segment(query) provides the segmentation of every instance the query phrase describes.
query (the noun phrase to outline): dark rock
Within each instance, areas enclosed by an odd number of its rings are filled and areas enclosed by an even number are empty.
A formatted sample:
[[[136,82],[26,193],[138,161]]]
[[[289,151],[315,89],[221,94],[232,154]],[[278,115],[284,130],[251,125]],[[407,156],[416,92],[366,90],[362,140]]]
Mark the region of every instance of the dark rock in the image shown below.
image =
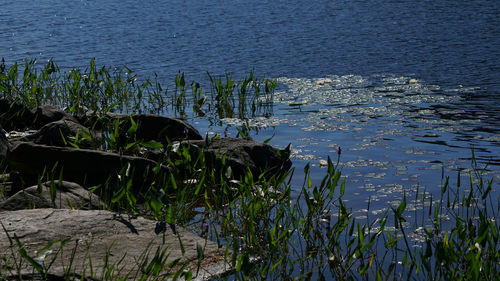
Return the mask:
[[[105,113],[101,113],[93,111],[89,111],[84,114],[76,117],[80,124],[92,130],[105,130],[112,127],[117,119],[118,121],[127,117],[127,119],[129,115],[109,112]]]
[[[115,122],[119,121],[120,134],[121,142],[124,143],[131,140],[156,141],[166,143],[166,138],[172,141],[189,139],[198,140],[204,139],[199,132],[192,126],[181,119],[149,114],[142,114],[130,115],[115,113],[111,113],[99,114],[95,112],[90,112],[79,118],[80,123],[93,130],[104,130],[109,129],[113,130]],[[131,117],[137,125],[137,129],[135,133],[127,136],[127,132],[132,125]]]
[[[12,238],[16,234],[26,253],[44,265],[51,280],[71,280],[75,279],[90,280],[104,279],[105,274],[111,274],[111,279],[138,280],[151,262],[156,259],[155,254],[165,250],[164,265],[160,267],[160,276],[147,278],[147,280],[163,280],[166,274],[177,271],[184,265],[187,270],[191,270],[197,280],[205,280],[232,270],[226,261],[232,257],[231,250],[225,260],[224,248],[220,249],[216,243],[197,236],[183,228],[138,217],[132,217],[105,211],[91,210],[93,211],[58,209],[38,209],[0,212],[0,217],[5,230],[0,231],[0,261],[23,261],[17,250],[17,245],[11,246],[7,235]],[[21,268],[3,271],[1,276],[8,280],[24,278],[30,280],[38,280],[37,272],[27,260],[13,265]],[[198,263],[198,244],[203,248],[202,259]],[[52,242],[52,246],[40,253],[35,252]],[[179,258],[176,267],[170,268],[169,264]],[[61,242],[67,238],[66,244]]]
[[[134,135],[128,137],[135,137],[136,140],[149,141],[158,141],[167,144],[167,138],[171,141],[191,139],[194,140],[200,140],[204,139],[196,129],[186,122],[180,119],[148,114],[138,114],[131,117],[137,125],[137,129]],[[120,127],[120,135],[125,136],[132,124],[130,117],[121,118]]]
[[[102,209],[105,205],[99,198],[97,195],[91,193],[86,189],[75,183],[64,181],[60,182],[56,181],[52,183],[54,188],[54,202],[52,199],[50,190],[51,186],[50,181],[42,184],[40,193],[38,186],[32,186],[18,192],[0,203],[0,211],[7,210],[16,210],[38,208],[77,209]]]
[[[123,171],[128,170],[133,179],[135,184],[147,184],[152,176],[152,170],[157,166],[156,162],[143,158],[98,151],[83,149],[78,149],[67,147],[58,147],[42,145],[26,142],[18,142],[12,145],[11,150],[7,155],[7,159],[11,169],[16,170],[24,174],[35,176],[41,175],[45,168],[50,171],[57,163],[57,167],[63,167],[63,178],[80,183],[103,183],[109,178],[115,178]],[[169,173],[169,169],[160,164],[160,173]]]
[[[37,129],[48,123],[64,119],[71,120],[77,123],[79,122],[70,114],[52,105],[42,105],[32,110],[31,110],[23,104],[9,99],[0,99],[0,123],[7,131],[16,130],[24,130],[27,128],[33,128]]]
[[[5,162],[8,149],[9,149],[9,144],[8,140],[6,136],[6,133],[0,125],[0,170],[3,166],[4,161]]]
[[[32,125],[34,115],[26,106],[18,102],[8,99],[0,99],[0,124],[4,129],[8,131],[15,130],[24,130]]]
[[[14,171],[10,171],[9,173],[5,173],[0,176],[0,192],[4,197],[2,200],[7,198],[13,195],[27,186],[29,186],[37,184],[37,179],[30,179],[22,178],[20,174]]]
[[[70,146],[69,142],[74,142],[79,148],[90,148],[92,145],[92,133],[85,127],[69,119],[63,119],[58,121],[52,122],[45,125],[38,131],[34,134],[21,138],[20,141],[32,141],[38,144],[42,144],[54,146]],[[78,141],[74,140],[78,134]],[[90,139],[85,139],[86,137]]]
[[[226,162],[231,168],[234,177],[238,178],[245,175],[248,167],[256,178],[263,173],[268,177],[275,175],[281,175],[285,173],[290,169],[292,164],[289,158],[290,153],[288,149],[280,150],[273,147],[267,144],[256,142],[250,139],[224,138],[217,138],[210,140],[191,140],[182,142],[183,145],[189,145],[201,148],[204,152],[207,163],[211,163],[218,170],[221,166],[221,160],[222,156],[226,156]]]
[[[70,114],[62,110],[55,106],[51,105],[42,105],[33,110],[34,124],[35,128],[40,128],[45,125],[49,123],[65,119],[66,120],[70,120],[76,123],[78,123],[77,119]]]
[[[8,174],[0,174],[0,202],[1,202],[7,198],[8,198],[9,195],[8,194],[12,189],[12,182],[8,181],[10,180],[10,175]]]

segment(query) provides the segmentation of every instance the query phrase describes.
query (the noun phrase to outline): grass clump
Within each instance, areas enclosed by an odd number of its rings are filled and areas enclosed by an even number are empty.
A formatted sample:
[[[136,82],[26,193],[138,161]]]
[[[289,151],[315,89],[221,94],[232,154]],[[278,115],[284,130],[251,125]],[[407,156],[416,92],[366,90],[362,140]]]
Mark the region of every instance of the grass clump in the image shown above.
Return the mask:
[[[227,248],[226,258],[236,271],[227,280],[245,280],[249,279],[270,280],[415,280],[498,280],[500,261],[499,226],[497,221],[498,203],[493,197],[492,180],[484,180],[479,167],[474,167],[469,174],[470,184],[465,188],[457,183],[456,189],[451,189],[449,177],[444,180],[438,201],[425,191],[414,194],[424,208],[416,215],[407,211],[407,195],[398,205],[379,216],[360,221],[354,218],[354,212],[342,198],[347,189],[338,164],[329,159],[326,174],[318,186],[312,186],[308,165],[304,170],[306,176],[300,192],[293,192],[298,188],[291,185],[293,170],[282,177],[264,178],[256,177],[249,172],[240,179],[229,178],[227,171],[218,173],[204,167],[203,157],[200,153],[199,157],[183,159],[184,169],[193,171],[189,180],[175,181],[173,176],[163,187],[150,188],[146,215],[158,220],[185,226]],[[188,155],[180,151],[178,156]],[[452,218],[450,224],[445,217]],[[416,220],[409,219],[412,214]]]
[[[319,185],[313,187],[308,164],[304,169],[305,176],[302,186],[292,186],[293,169],[286,174],[273,176],[255,175],[249,170],[243,176],[235,178],[224,156],[220,155],[221,169],[211,169],[211,164],[201,149],[187,145],[172,149],[175,144],[145,143],[138,140],[120,146],[117,141],[119,123],[110,123],[107,130],[102,133],[104,140],[100,149],[138,154],[144,148],[171,149],[175,157],[165,160],[173,173],[160,173],[160,162],[142,177],[148,179],[140,189],[134,189],[132,174],[126,165],[118,175],[111,175],[108,181],[92,187],[91,191],[99,195],[110,210],[147,217],[166,224],[176,224],[187,228],[227,249],[224,257],[234,269],[231,275],[219,278],[230,280],[479,280],[500,280],[500,254],[498,214],[499,208],[497,193],[493,188],[493,180],[485,179],[473,155],[468,185],[462,185],[459,173],[454,187],[449,177],[443,177],[440,191],[437,196],[425,190],[405,195],[399,203],[381,215],[370,217],[365,221],[356,220],[353,211],[343,199],[347,188],[339,166],[340,150],[336,161],[328,159],[326,172]],[[142,112],[163,113],[168,109],[182,116],[187,114],[189,106],[196,115],[214,119],[233,118],[245,119],[250,116],[270,114],[276,80],[256,79],[253,72],[246,78],[236,83],[229,75],[222,77],[209,76],[211,87],[210,96],[205,94],[198,83],[187,83],[183,73],[176,75],[173,93],[169,94],[157,81],[138,83],[135,75],[126,67],[112,73],[106,68],[97,68],[93,60],[85,71],[73,70],[63,75],[51,60],[39,73],[34,68],[35,61],[26,61],[22,78],[18,75],[19,68],[16,64],[8,69],[3,63],[0,67],[0,91],[3,97],[15,99],[33,107],[46,103],[58,104],[77,115],[90,111],[101,112]],[[143,263],[143,276],[135,276],[136,280],[161,279],[158,268],[168,267],[164,258],[169,252],[159,248],[153,261]],[[31,263],[46,281],[52,278],[32,258],[22,252],[22,243],[14,238],[10,240],[24,261]],[[423,208],[410,215],[406,205],[412,196]],[[183,267],[169,278],[183,277],[189,280],[195,275]],[[12,261],[2,260],[0,266],[0,276],[5,276]],[[101,279],[113,280],[121,279],[110,273]],[[63,178],[62,174],[56,173],[46,178]],[[132,120],[129,132],[133,134],[135,124]],[[79,274],[75,273],[64,278],[70,280]]]
[[[232,248],[235,254],[232,261],[236,269],[235,279],[300,280],[498,280],[500,265],[499,245],[498,202],[492,198],[492,180],[485,181],[478,166],[474,166],[470,174],[470,183],[467,189],[462,189],[459,182],[455,190],[451,191],[448,178],[443,182],[440,200],[434,200],[426,194],[421,194],[424,208],[419,216],[421,220],[411,224],[407,218],[407,199],[405,195],[399,205],[380,216],[358,222],[342,197],[345,191],[345,183],[337,166],[329,160],[327,172],[319,186],[311,186],[307,166],[305,170],[306,178],[299,194],[292,198],[290,185],[284,181],[274,182],[266,187],[280,185],[284,193],[276,197],[269,196],[269,189],[265,189],[264,198],[274,198],[266,200],[248,188],[244,195],[233,201],[221,210],[209,210],[213,226],[214,238],[221,240],[227,239],[226,244]],[[450,216],[452,224],[442,222],[444,215]],[[413,239],[419,232],[419,239]]]
[[[209,96],[204,92],[198,82],[187,83],[184,73],[180,73],[175,76],[173,90],[166,89],[158,82],[157,77],[140,81],[131,69],[125,66],[114,70],[106,66],[98,67],[92,58],[88,67],[83,70],[76,68],[64,73],[51,59],[43,66],[39,68],[35,59],[30,60],[26,59],[23,65],[15,64],[8,67],[3,60],[0,66],[0,92],[2,97],[19,101],[31,108],[46,104],[58,105],[74,115],[83,115],[90,111],[102,114],[109,112],[136,113],[174,114],[183,117],[192,112],[200,116],[210,117],[212,120],[232,117],[245,118],[261,115],[265,116],[272,113],[273,96],[277,81],[268,79],[264,76],[258,79],[252,70],[249,76],[239,81],[234,81],[228,73],[225,77],[225,81],[220,77],[215,77],[207,73],[210,80],[211,90]]]

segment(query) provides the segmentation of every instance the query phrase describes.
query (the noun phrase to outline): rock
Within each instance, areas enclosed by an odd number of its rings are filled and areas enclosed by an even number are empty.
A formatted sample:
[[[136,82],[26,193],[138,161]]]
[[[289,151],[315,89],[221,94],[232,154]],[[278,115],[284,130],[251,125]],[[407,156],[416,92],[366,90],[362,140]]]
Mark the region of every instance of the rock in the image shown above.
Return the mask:
[[[10,270],[2,271],[2,276],[9,280],[14,278],[18,280],[18,269],[25,280],[33,280],[40,277],[38,273],[26,259],[21,263],[11,262],[24,259],[18,254],[18,244],[13,238],[15,234],[27,254],[46,269],[52,280],[71,280],[75,279],[96,280],[103,280],[106,272],[113,276],[113,280],[122,278],[138,280],[141,275],[154,260],[155,254],[165,252],[161,264],[158,268],[161,276],[146,278],[150,280],[162,279],[169,272],[175,272],[185,265],[198,280],[205,280],[232,270],[224,258],[224,249],[219,249],[216,243],[206,240],[191,233],[180,227],[150,220],[140,217],[135,217],[99,210],[38,209],[0,212],[0,219],[5,230],[0,230],[0,261],[11,261]],[[198,259],[198,247],[204,250],[202,256]],[[177,259],[180,261],[172,268],[168,265]],[[50,243],[54,243],[47,249],[36,252]],[[13,240],[10,244],[7,234]],[[230,251],[227,260],[231,257]]]
[[[6,160],[6,158],[7,152],[9,148],[9,144],[8,140],[6,136],[6,133],[0,125],[0,170],[3,166],[3,164]]]
[[[31,110],[23,104],[9,99],[0,99],[0,123],[7,131],[16,130],[23,130],[27,128],[34,128],[38,129],[48,123],[65,119],[78,123],[78,121],[70,114],[52,105],[42,105],[32,110]]]
[[[0,211],[9,210],[16,210],[38,208],[77,209],[88,209],[92,210],[102,209],[105,205],[99,198],[97,195],[91,193],[86,189],[75,183],[64,181],[60,182],[56,181],[53,183],[54,191],[54,201],[52,200],[50,191],[51,183],[47,182],[42,184],[41,192],[40,193],[37,186],[32,186],[18,192],[0,203]]]
[[[78,149],[67,147],[58,147],[42,145],[26,142],[18,142],[13,144],[7,155],[7,159],[11,169],[33,176],[40,176],[46,167],[49,172],[57,163],[58,167],[63,167],[63,178],[72,181],[80,183],[103,183],[110,178],[117,178],[121,171],[127,170],[133,178],[135,184],[139,185],[146,184],[153,179],[152,170],[157,166],[156,162],[146,159],[138,157],[122,155],[106,152],[83,149]],[[170,173],[169,168],[160,165],[160,173]]]
[[[80,116],[76,116],[79,123],[92,130],[103,130],[108,128],[117,120],[123,119],[129,115],[111,112],[101,113],[94,111],[89,111],[84,114]]]
[[[75,124],[79,122],[70,114],[52,105],[41,105],[33,110],[34,122],[35,128],[40,128],[45,125],[49,123],[61,120],[72,120]]]
[[[4,129],[8,131],[15,130],[23,130],[26,128],[31,126],[33,121],[33,113],[24,105],[18,102],[3,98],[4,99],[0,99],[0,124]]]
[[[92,138],[92,133],[85,127],[69,119],[63,119],[61,120],[52,122],[47,124],[42,127],[34,134],[21,138],[20,141],[32,141],[38,144],[43,144],[53,146],[70,146],[69,142],[74,142],[79,148],[90,148],[92,145],[92,139],[85,139],[85,137]],[[74,140],[78,134],[78,141]]]
[[[9,174],[0,174],[0,191],[1,189],[0,196],[0,203],[8,197],[8,193],[11,191],[12,187],[12,183],[8,181],[11,179]]]
[[[137,130],[135,133],[135,139],[145,141],[157,141],[167,144],[166,137],[171,141],[191,139],[189,140],[200,140],[204,139],[196,129],[186,122],[180,119],[148,114],[138,114],[131,117],[137,124]],[[128,131],[132,124],[130,117],[126,117],[122,119],[121,118],[120,127],[121,136],[125,136],[126,132]]]
[[[79,117],[80,123],[92,129],[101,130],[110,129],[114,129],[114,122],[119,121],[121,142],[127,142],[127,132],[132,125],[130,117],[138,124],[137,129],[133,136],[128,136],[128,138],[134,138],[138,140],[149,141],[158,141],[166,144],[166,136],[172,141],[189,139],[198,140],[204,139],[199,132],[192,126],[181,119],[149,114],[142,114],[130,115],[115,113],[107,113],[100,115],[95,112],[89,112],[83,116]]]
[[[20,177],[19,173],[11,171],[9,173],[5,173],[0,175],[0,193],[3,197],[0,201],[2,201],[13,195],[17,192],[23,189],[24,187],[37,184],[37,179],[33,179],[31,180]]]
[[[201,141],[195,140],[184,141],[183,145],[193,145],[202,149],[205,155],[207,163],[212,163],[216,169],[220,169],[222,156],[226,155],[226,162],[231,168],[234,177],[238,178],[245,175],[248,167],[256,178],[261,174],[265,173],[267,177],[274,175],[281,175],[289,170],[292,164],[289,158],[290,151],[286,149],[282,150],[274,148],[267,144],[256,142],[250,139],[226,138],[217,138],[208,141],[202,140]]]

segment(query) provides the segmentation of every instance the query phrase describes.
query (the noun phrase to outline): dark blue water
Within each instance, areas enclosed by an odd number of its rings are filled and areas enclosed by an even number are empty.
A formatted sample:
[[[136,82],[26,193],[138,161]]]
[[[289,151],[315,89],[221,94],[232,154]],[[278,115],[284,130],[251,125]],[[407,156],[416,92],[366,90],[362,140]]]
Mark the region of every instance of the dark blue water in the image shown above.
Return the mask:
[[[196,78],[208,71],[216,73],[231,72],[243,75],[253,68],[274,77],[320,77],[331,74],[352,74],[367,75],[383,73],[404,74],[412,73],[428,82],[443,85],[471,85],[499,89],[500,57],[500,7],[499,1],[216,1],[70,1],[44,0],[34,1],[4,1],[0,14],[0,54],[9,61],[19,61],[27,57],[36,57],[42,60],[53,58],[63,67],[84,66],[92,56],[101,64],[117,66],[126,64],[137,71],[154,72],[170,78],[180,69]]]
[[[253,69],[259,74],[281,78],[272,120],[252,120],[263,129],[256,139],[264,139],[275,133],[274,144],[280,147],[292,142],[297,168],[311,160],[317,167],[313,175],[318,177],[323,173],[317,164],[328,155],[336,158],[335,152],[338,146],[345,148],[342,157],[344,171],[348,175],[352,198],[364,203],[369,193],[379,199],[381,209],[393,199],[380,199],[389,194],[399,194],[418,185],[433,189],[439,182],[442,167],[451,173],[470,168],[471,146],[475,147],[482,164],[489,164],[487,175],[499,181],[500,125],[500,1],[406,1],[325,1],[177,1],[84,0],[76,1],[46,0],[32,1],[3,1],[0,11],[0,55],[10,64],[32,57],[44,62],[51,58],[63,69],[86,66],[92,57],[100,65],[119,67],[125,64],[144,77],[157,73],[161,81],[170,82],[179,70],[184,71],[189,80],[206,80],[206,71],[216,74],[232,73],[234,77],[241,77]],[[206,127],[202,119],[196,123],[201,130],[219,130]],[[304,101],[304,106],[297,108],[288,105]],[[226,120],[233,125],[236,120]]]

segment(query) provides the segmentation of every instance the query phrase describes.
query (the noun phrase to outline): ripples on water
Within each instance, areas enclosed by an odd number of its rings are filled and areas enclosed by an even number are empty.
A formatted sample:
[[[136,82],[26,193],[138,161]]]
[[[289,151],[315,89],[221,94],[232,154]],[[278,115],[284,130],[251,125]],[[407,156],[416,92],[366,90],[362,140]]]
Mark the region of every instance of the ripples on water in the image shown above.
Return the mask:
[[[367,77],[355,75],[338,76],[334,75],[321,78],[279,78],[282,88],[274,97],[280,113],[272,118],[257,118],[250,120],[249,124],[258,128],[276,127],[284,131],[302,131],[297,138],[292,139],[293,157],[299,167],[309,161],[319,167],[319,162],[329,156],[336,160],[337,147],[342,147],[344,152],[340,163],[352,188],[348,198],[357,202],[371,200],[374,214],[378,214],[390,204],[396,204],[403,194],[412,194],[418,189],[438,192],[442,171],[454,178],[460,170],[463,182],[467,182],[468,172],[471,166],[472,147],[481,163],[488,166],[485,176],[498,182],[500,176],[498,155],[500,151],[499,109],[490,106],[490,112],[481,110],[481,104],[471,103],[466,96],[456,93],[473,93],[479,89],[461,87],[444,89],[438,85],[428,84],[413,77],[386,75],[375,75]],[[226,124],[241,125],[241,121],[234,119],[225,119]],[[318,167],[314,174],[319,182],[322,170]],[[277,142],[286,142],[288,138],[277,135]]]
[[[393,199],[380,199],[391,194],[395,198],[419,185],[432,189],[439,183],[442,166],[450,172],[470,167],[470,146],[474,145],[483,164],[489,163],[489,173],[499,181],[500,75],[500,9],[499,1],[286,1],[152,1],[110,0],[102,1],[21,0],[4,2],[0,11],[0,54],[9,64],[35,57],[42,61],[52,58],[64,69],[86,66],[90,58],[95,57],[98,64],[119,67],[125,64],[144,77],[157,73],[160,80],[168,84],[179,70],[185,71],[188,79],[206,81],[206,70],[217,75],[229,70],[236,78],[246,74],[253,68],[258,73],[279,78],[280,88],[276,95],[274,116],[249,120],[252,126],[271,129],[262,130],[256,137],[264,139],[275,133],[274,144],[280,146],[293,142],[295,164],[301,169],[306,160],[316,164],[327,155],[334,155],[338,146],[345,148],[342,158],[345,173],[349,175],[351,198],[367,198],[367,191],[383,201],[382,206]],[[195,120],[201,130],[223,131],[223,128],[207,128],[205,120]],[[319,178],[323,173],[318,166],[313,175]],[[241,120],[225,120],[225,124],[239,124]]]
[[[4,1],[0,15],[0,53],[10,61],[18,61],[28,57],[37,57],[43,60],[53,57],[60,64],[66,67],[84,66],[92,56],[100,63],[112,66],[128,65],[137,71],[150,74],[156,72],[170,79],[180,68],[194,79],[204,78],[205,71],[220,73],[227,71],[245,75],[252,67],[259,73],[265,73],[274,77],[322,77],[333,74],[342,75],[346,74],[369,75],[381,73],[408,74],[413,73],[429,82],[447,86],[459,84],[499,88],[497,76],[500,71],[500,5],[498,1],[470,1],[466,3],[458,1],[330,1],[267,1],[261,0],[213,1],[155,1],[109,0],[103,1],[81,0],[73,1],[49,0],[29,1]]]

